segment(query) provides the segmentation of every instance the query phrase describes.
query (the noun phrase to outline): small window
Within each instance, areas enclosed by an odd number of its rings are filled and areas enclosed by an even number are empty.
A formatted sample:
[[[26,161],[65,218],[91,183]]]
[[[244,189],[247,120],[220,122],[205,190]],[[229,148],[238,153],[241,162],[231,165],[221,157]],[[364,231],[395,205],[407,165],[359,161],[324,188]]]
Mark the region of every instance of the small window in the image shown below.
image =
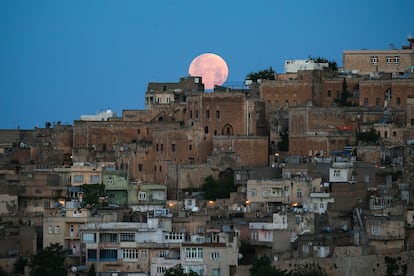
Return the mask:
[[[77,183],[83,183],[84,182],[83,175],[75,175],[74,178],[74,182]]]
[[[220,110],[216,110],[216,118],[219,119],[220,117]]]
[[[328,90],[327,92],[327,96],[330,97],[331,97],[331,90]]]
[[[378,96],[376,99],[376,106],[380,106],[380,99]]]
[[[378,57],[376,56],[371,56],[371,63],[372,65],[376,65],[378,62]]]
[[[210,115],[210,114],[209,110],[206,110],[206,118],[209,119]]]
[[[399,64],[400,60],[400,57],[398,56],[394,56],[394,62],[395,64]]]
[[[364,105],[367,106],[368,106],[368,98],[364,98]]]
[[[386,62],[387,64],[391,64],[393,59],[391,58],[393,57],[387,56],[386,58]]]
[[[171,144],[171,148],[172,152],[175,152],[176,150],[176,144]]]
[[[396,103],[397,105],[401,105],[401,98],[399,97],[396,98]]]
[[[142,164],[138,164],[138,171],[141,172],[142,172],[143,166]]]
[[[207,125],[204,129],[205,134],[208,134],[208,127]]]
[[[192,145],[190,143],[189,148],[190,152],[192,149]]]

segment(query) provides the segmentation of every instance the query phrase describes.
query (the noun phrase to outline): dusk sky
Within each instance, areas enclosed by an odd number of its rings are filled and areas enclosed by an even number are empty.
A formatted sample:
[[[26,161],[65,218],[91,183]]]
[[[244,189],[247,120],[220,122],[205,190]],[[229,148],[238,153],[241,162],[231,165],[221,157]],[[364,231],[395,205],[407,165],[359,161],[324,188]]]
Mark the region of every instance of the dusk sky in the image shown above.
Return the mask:
[[[71,124],[85,114],[92,115],[109,108],[121,116],[124,109],[144,109],[145,92],[149,82],[178,82],[180,78],[188,76],[188,68],[194,57],[207,52],[218,54],[226,61],[229,69],[228,85],[241,84],[248,73],[271,68],[282,74],[284,61],[288,59],[305,59],[311,56],[319,56],[335,61],[342,67],[342,51],[360,49],[389,49],[391,43],[398,48],[407,44],[407,35],[414,35],[413,13],[414,9],[414,0],[377,1],[365,0],[334,1],[330,0],[296,0],[258,0],[254,1],[216,0],[203,1],[171,0],[132,1],[78,0],[69,1],[59,0],[0,0],[0,78],[1,110],[0,129],[32,129],[36,127],[45,127],[45,122]]]

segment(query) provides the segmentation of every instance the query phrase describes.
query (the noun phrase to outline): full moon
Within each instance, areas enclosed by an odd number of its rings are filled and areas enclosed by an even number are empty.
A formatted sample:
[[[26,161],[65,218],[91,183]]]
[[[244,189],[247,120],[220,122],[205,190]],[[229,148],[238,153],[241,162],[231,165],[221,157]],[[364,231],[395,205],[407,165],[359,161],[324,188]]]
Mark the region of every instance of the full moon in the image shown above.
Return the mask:
[[[206,53],[200,55],[193,59],[189,67],[189,76],[201,76],[204,84],[204,89],[209,90],[214,89],[215,85],[221,85],[227,80],[228,74],[228,67],[224,59],[217,55],[212,53]]]

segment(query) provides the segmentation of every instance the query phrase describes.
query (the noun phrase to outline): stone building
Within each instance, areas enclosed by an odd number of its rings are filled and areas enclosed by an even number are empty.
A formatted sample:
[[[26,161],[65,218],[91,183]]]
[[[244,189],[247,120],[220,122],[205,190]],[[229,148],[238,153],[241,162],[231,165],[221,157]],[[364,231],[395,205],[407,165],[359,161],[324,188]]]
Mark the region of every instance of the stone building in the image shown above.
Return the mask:
[[[390,73],[395,77],[400,77],[406,73],[413,73],[414,67],[414,38],[408,37],[407,39],[409,43],[408,45],[404,46],[400,49],[396,49],[393,45],[389,50],[343,50],[343,69],[361,75],[377,74],[381,72]]]

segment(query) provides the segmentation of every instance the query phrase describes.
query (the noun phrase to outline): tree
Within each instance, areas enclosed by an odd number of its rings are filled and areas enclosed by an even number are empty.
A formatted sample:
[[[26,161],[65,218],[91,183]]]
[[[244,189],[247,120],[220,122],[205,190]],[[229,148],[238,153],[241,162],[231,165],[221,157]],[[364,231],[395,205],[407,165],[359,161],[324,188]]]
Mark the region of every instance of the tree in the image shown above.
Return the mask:
[[[272,266],[269,258],[265,256],[264,256],[260,258],[257,258],[253,261],[252,266],[250,269],[250,275],[253,276],[287,276],[286,271],[282,271]]]
[[[184,270],[180,264],[175,266],[174,267],[170,268],[165,271],[164,276],[198,276],[197,272],[191,271],[189,273],[185,273]]]
[[[99,197],[105,195],[105,188],[104,184],[85,184],[81,186],[81,189],[84,194],[83,200],[83,204],[96,205],[98,205],[99,201]]]
[[[305,263],[307,264],[303,264],[299,265],[299,267],[290,272],[289,271],[289,276],[326,276],[327,274],[320,266],[319,264],[309,263]]]
[[[327,58],[319,57],[321,56],[313,57],[310,54],[309,59],[309,60],[313,60],[316,63],[328,63],[328,67],[332,69],[334,71],[338,71],[337,62],[333,60],[328,60]]]
[[[14,265],[14,272],[19,275],[25,274],[24,273],[24,269],[25,267],[28,263],[27,259],[21,257],[17,259]]]
[[[31,265],[32,270],[30,276],[57,276],[66,275],[66,271],[64,263],[65,257],[64,251],[62,246],[57,243],[55,243],[44,249],[40,251],[35,255],[33,257]]]
[[[88,271],[88,276],[95,276],[96,274],[95,269],[95,265],[92,263]]]
[[[251,80],[256,83],[258,79],[262,79],[273,80],[275,79],[275,71],[271,68],[273,67],[269,67],[269,69],[262,70],[257,72],[253,72],[249,73],[246,77],[246,79]]]
[[[209,177],[206,177],[202,186],[202,190],[204,193],[204,199],[211,200],[215,200],[218,198],[228,198],[230,197],[230,193],[236,191],[236,187],[234,185],[234,178],[231,176],[227,176],[221,177],[218,181],[213,178],[212,176],[207,176]]]

